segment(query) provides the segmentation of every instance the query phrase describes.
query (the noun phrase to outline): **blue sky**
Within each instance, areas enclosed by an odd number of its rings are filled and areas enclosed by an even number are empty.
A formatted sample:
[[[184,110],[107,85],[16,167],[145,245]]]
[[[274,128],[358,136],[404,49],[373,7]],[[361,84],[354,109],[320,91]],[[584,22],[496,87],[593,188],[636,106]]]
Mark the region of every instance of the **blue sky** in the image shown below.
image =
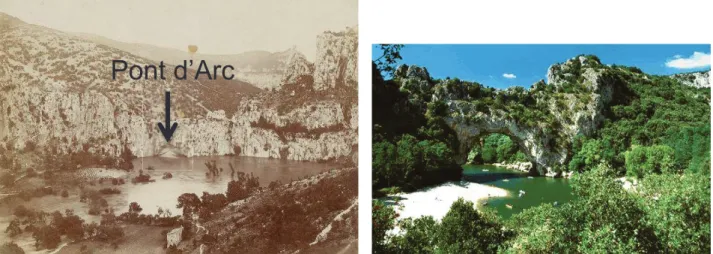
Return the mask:
[[[609,44],[587,45],[567,44],[557,45],[535,44],[502,44],[498,45],[476,44],[469,45],[465,44],[406,44],[401,51],[402,59],[399,63],[425,66],[434,78],[457,77],[463,80],[476,81],[485,85],[500,88],[516,85],[527,87],[541,79],[546,79],[547,68],[554,63],[563,62],[579,54],[593,54],[598,56],[603,64],[615,64],[631,66],[635,66],[650,74],[664,75],[710,69],[710,59],[711,47],[707,44],[700,45],[688,44],[679,45],[633,44]],[[382,53],[377,45],[372,45],[372,59],[378,59]]]

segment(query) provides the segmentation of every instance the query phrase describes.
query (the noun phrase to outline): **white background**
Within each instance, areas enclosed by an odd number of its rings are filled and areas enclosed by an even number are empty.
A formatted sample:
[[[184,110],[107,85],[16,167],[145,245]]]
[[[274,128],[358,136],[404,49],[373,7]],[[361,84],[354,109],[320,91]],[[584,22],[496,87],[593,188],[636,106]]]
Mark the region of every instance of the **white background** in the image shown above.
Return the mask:
[[[476,43],[596,43],[682,43],[711,44],[713,32],[711,1],[674,0],[670,1],[601,0],[597,1],[554,1],[548,0],[514,1],[392,0],[360,0],[359,7],[359,180],[359,253],[371,253],[371,128],[372,124],[371,89],[371,45],[377,43],[461,43],[465,44]]]

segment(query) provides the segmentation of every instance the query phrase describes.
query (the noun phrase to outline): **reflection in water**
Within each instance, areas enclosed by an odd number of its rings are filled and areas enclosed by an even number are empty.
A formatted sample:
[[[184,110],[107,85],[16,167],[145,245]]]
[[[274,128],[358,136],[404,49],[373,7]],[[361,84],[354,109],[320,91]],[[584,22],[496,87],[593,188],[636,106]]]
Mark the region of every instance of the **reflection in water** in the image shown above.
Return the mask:
[[[545,177],[530,177],[525,173],[518,171],[505,168],[488,165],[463,165],[463,176],[464,180],[476,182],[508,190],[507,191],[511,194],[506,197],[491,198],[487,200],[487,207],[494,209],[501,217],[506,219],[520,212],[525,209],[544,203],[554,204],[556,201],[558,205],[566,203],[574,198],[570,184],[568,179]]]
[[[130,173],[131,177],[137,176],[142,164],[144,165],[143,173],[150,175],[155,182],[142,184],[133,184],[128,181],[125,185],[120,186],[122,194],[107,196],[106,198],[117,213],[128,211],[129,202],[137,202],[143,209],[142,213],[155,214],[160,206],[164,210],[169,209],[173,215],[177,215],[181,212],[176,208],[178,196],[184,193],[194,193],[200,197],[204,191],[211,193],[225,193],[228,184],[231,180],[230,162],[236,170],[257,176],[262,187],[266,187],[271,181],[279,181],[283,183],[313,175],[336,167],[337,164],[294,161],[249,157],[210,156],[210,157],[176,158],[167,158],[153,157],[133,160],[135,171]],[[216,160],[217,167],[223,169],[216,177],[206,175],[207,169],[204,163]],[[165,172],[169,172],[174,176],[170,179],[161,179]],[[154,170],[148,170],[149,166]]]

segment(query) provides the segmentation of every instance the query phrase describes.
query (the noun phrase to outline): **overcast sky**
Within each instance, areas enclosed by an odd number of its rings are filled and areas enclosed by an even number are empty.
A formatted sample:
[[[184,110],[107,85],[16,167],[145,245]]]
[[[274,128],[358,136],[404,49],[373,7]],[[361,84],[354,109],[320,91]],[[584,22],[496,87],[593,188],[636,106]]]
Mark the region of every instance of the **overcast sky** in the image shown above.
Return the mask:
[[[16,17],[26,22],[69,32],[91,33],[119,41],[148,44],[185,50],[189,44],[199,45],[199,53],[208,54],[231,54],[254,50],[281,51],[295,46],[312,61],[316,51],[316,35],[328,30],[341,32],[346,26],[357,26],[357,0],[209,0],[205,1],[191,0],[170,0],[155,1],[133,0],[111,1],[82,0],[72,1],[31,0],[0,0],[0,11]]]

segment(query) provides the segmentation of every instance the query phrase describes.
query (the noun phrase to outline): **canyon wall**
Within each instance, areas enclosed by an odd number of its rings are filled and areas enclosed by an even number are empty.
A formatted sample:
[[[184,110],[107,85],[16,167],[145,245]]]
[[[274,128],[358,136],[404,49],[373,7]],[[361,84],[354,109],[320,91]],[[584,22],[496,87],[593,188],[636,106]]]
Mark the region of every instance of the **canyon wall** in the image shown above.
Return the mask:
[[[39,152],[51,149],[67,154],[81,151],[107,156],[119,156],[125,147],[135,156],[154,156],[167,146],[173,147],[186,156],[221,155],[255,156],[295,160],[356,162],[357,132],[356,68],[357,40],[355,29],[340,33],[328,32],[318,38],[320,52],[315,62],[310,64],[295,52],[279,79],[281,87],[288,83],[292,89],[281,89],[277,91],[263,91],[243,81],[198,79],[176,80],[169,73],[166,80],[131,80],[124,75],[113,80],[111,74],[111,59],[122,59],[132,64],[144,65],[157,63],[134,54],[57,31],[25,23],[7,15],[0,14],[0,99],[0,145],[22,152],[29,145]],[[169,146],[157,126],[164,118],[164,92],[167,88],[172,91],[171,119],[179,125]],[[341,81],[351,85],[335,89],[324,89],[337,87]],[[172,66],[167,66],[166,70],[173,70]]]

